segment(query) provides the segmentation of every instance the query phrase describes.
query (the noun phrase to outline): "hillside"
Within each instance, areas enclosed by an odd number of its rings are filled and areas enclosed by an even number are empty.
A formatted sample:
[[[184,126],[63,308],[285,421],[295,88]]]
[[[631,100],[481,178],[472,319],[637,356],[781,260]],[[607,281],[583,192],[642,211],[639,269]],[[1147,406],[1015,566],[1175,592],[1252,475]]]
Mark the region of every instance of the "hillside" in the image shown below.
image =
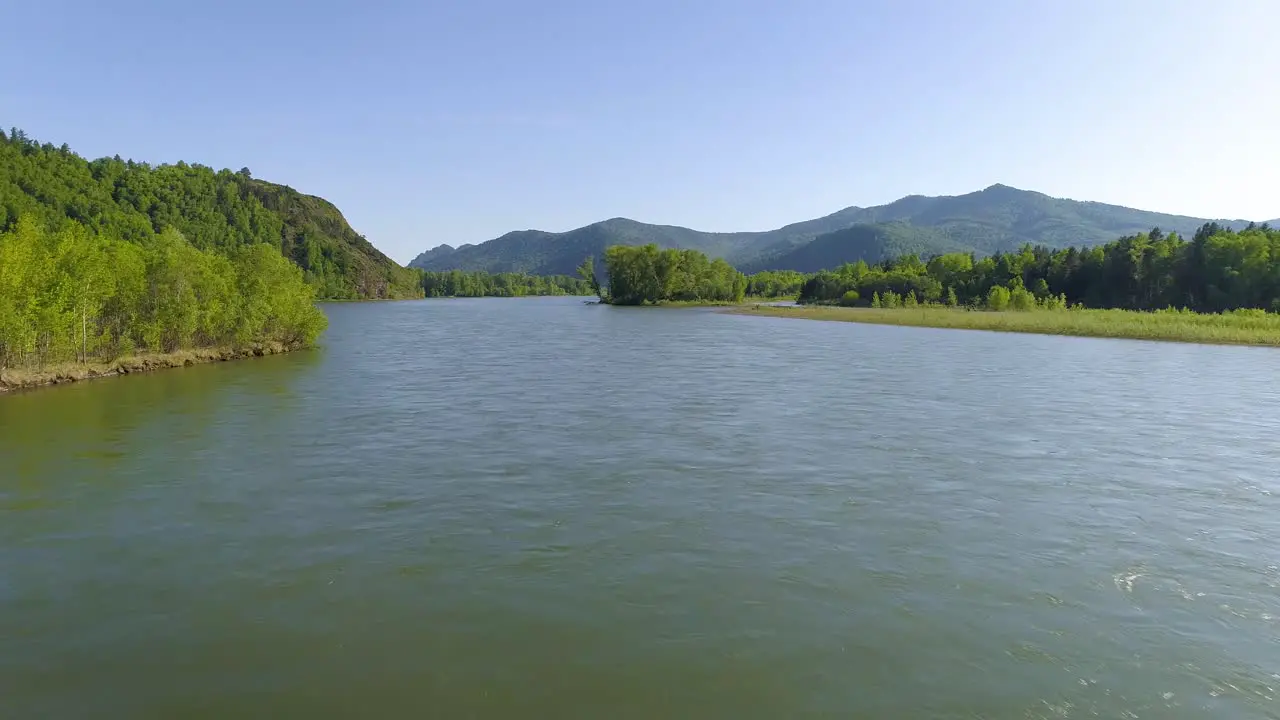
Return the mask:
[[[1155,227],[1190,235],[1208,219],[1146,211],[1108,204],[1061,199],[997,184],[977,192],[956,196],[909,196],[885,205],[867,208],[849,207],[827,216],[763,232],[712,233],[617,218],[562,233],[529,230],[509,233],[495,240],[435,255],[426,252],[413,265],[432,270],[522,271],[540,274],[568,274],[588,254],[601,257],[605,246],[655,243],[661,247],[693,249],[726,259],[743,270],[786,269],[810,271],[858,259],[874,261],[906,252],[926,255],[954,251],[971,251],[983,255],[1017,248],[1028,243],[1056,248],[1098,244]],[[1245,221],[1218,221],[1225,226],[1242,227]]]
[[[859,224],[823,235],[786,253],[759,263],[754,267],[747,265],[748,272],[760,269],[783,269],[809,273],[863,260],[869,263],[912,254],[924,256],[949,252],[967,252],[970,248],[952,240],[939,230],[919,227],[900,222],[875,224]]]
[[[169,226],[177,230],[197,249],[224,252],[243,245],[270,244],[301,267],[321,298],[343,299],[421,296],[417,275],[399,266],[351,228],[339,210],[324,199],[303,194],[290,187],[254,179],[246,168],[237,172],[184,163],[154,166],[114,157],[87,161],[64,145],[40,144],[16,129],[9,135],[0,130],[0,233],[14,226],[20,216],[31,215],[52,230],[74,220],[100,235],[138,242],[153,238]]]
[[[527,272],[537,274],[571,274],[587,254],[602,257],[605,248],[612,245],[640,245],[653,243],[662,248],[696,249],[709,255],[741,262],[758,255],[804,244],[824,233],[849,226],[848,213],[859,209],[851,208],[825,217],[793,224],[775,230],[762,232],[709,233],[676,226],[647,224],[624,218],[615,218],[562,233],[553,233],[535,230],[515,231],[478,245],[465,245],[452,251],[434,255],[434,249],[419,256],[409,266],[429,270],[481,270],[489,272]]]

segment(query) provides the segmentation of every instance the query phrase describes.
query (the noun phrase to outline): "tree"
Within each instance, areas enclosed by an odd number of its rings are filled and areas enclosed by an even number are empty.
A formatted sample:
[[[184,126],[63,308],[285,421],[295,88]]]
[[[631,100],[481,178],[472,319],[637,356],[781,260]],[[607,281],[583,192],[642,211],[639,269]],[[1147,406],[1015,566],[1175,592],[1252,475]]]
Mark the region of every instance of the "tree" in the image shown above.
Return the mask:
[[[994,311],[1003,311],[1008,308],[1010,301],[1010,292],[1007,288],[998,285],[992,287],[989,292],[987,297],[986,304],[988,309]]]

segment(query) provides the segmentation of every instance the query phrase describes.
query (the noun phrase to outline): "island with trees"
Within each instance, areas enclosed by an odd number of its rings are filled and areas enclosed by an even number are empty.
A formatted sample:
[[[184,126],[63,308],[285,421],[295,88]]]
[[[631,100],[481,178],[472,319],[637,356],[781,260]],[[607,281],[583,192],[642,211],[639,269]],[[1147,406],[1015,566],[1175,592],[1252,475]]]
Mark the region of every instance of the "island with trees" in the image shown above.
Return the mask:
[[[641,246],[614,245],[607,248],[604,257],[604,269],[608,283],[602,286],[597,280],[594,259],[589,256],[578,269],[580,276],[589,283],[603,303],[615,305],[638,305],[672,303],[707,304],[725,304],[742,302],[748,285],[746,276],[722,259],[709,259],[705,254],[695,250],[663,249],[652,243]]]

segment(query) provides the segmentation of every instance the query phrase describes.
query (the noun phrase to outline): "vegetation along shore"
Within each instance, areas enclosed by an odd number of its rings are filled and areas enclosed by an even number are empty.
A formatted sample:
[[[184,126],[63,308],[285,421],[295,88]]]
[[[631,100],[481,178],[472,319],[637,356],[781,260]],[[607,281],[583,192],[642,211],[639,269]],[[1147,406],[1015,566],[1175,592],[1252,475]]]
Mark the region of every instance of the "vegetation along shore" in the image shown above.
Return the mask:
[[[1209,222],[1189,241],[1157,229],[1091,248],[1052,250],[1032,247],[979,259],[967,253],[942,254],[925,262],[912,255],[871,265],[859,262],[807,276],[798,295],[799,308],[744,308],[746,314],[888,324],[1212,343],[1280,345],[1280,249],[1280,232],[1263,224],[1236,232]]]
[[[0,233],[0,383],[6,388],[280,352],[312,345],[327,326],[327,318],[315,305],[315,288],[304,280],[303,271],[268,244],[255,244],[218,253],[197,250],[174,228],[136,242],[93,233],[77,222],[66,221],[57,231],[46,228],[32,216],[23,216],[9,232]]]
[[[235,348],[198,348],[167,353],[148,353],[107,360],[94,359],[86,363],[67,362],[33,368],[16,368],[0,369],[0,393],[11,391],[143,372],[272,355],[294,351],[300,347],[271,342]]]
[[[1220,344],[1280,346],[1280,316],[1258,310],[1241,310],[1218,314],[1206,314],[1183,310],[1138,311],[1081,309],[1018,311],[983,311],[935,306],[919,306],[915,308],[875,308],[824,306],[770,306],[759,305],[736,308],[727,311],[747,315],[957,329]]]

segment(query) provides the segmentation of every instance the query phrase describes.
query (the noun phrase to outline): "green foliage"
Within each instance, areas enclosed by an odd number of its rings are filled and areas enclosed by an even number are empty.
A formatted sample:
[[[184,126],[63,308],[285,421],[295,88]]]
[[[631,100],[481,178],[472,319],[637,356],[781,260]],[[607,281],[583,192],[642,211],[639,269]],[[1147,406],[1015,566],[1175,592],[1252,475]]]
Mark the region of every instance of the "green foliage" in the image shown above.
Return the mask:
[[[1003,311],[1009,308],[1011,295],[1009,290],[1002,286],[993,286],[987,295],[986,304],[987,309],[994,311]]]
[[[1243,308],[1274,311],[1280,308],[1280,231],[1261,226],[1236,232],[1211,223],[1201,228],[1190,241],[1158,229],[1122,238],[1099,247],[1054,249],[1031,246],[978,259],[965,253],[936,256],[923,265],[914,254],[870,264],[846,265],[807,276],[798,298],[801,303],[839,303],[850,289],[858,292],[861,298],[878,296],[887,308],[886,293],[915,294],[920,302],[976,306],[1024,311],[1039,307],[1064,308],[1070,305],[1139,310],[1185,307],[1200,312],[1221,312]]]
[[[594,256],[587,256],[583,261],[576,269],[577,276],[586,283],[590,294],[595,295],[603,300],[607,300],[603,290],[596,276],[595,264],[595,260]]]
[[[842,297],[839,304],[846,306],[854,306],[858,305],[860,297],[858,292],[855,290],[848,290]]]
[[[66,148],[37,143],[18,132],[11,136],[0,132],[0,233],[13,228],[19,217],[30,216],[54,231],[75,224],[98,236],[141,243],[152,240],[170,228],[179,231],[194,248],[230,257],[243,247],[263,244],[295,262],[320,297],[339,299],[408,297],[421,296],[417,274],[396,265],[351,228],[332,204],[286,187],[253,179],[247,169],[236,172],[183,163],[154,166],[113,157],[87,161]]]
[[[871,303],[871,307],[878,309],[883,307],[883,302],[881,297],[879,293],[875,292]],[[850,292],[856,292],[855,290]]]
[[[426,297],[500,297],[586,295],[597,294],[587,280],[566,276],[537,276],[520,273],[504,273],[492,274],[481,272],[467,272],[455,270],[442,272],[422,272],[422,287]]]
[[[111,359],[141,351],[166,352],[192,348],[223,347],[239,348],[262,343],[300,346],[312,343],[327,326],[326,316],[314,305],[314,288],[305,282],[303,272],[268,244],[250,244],[220,252],[199,250],[172,227],[136,242],[120,240],[68,220],[49,230],[33,215],[24,215],[0,236],[0,368],[21,366],[36,367],[69,360]]]
[[[1045,310],[1066,310],[1068,307],[1066,296],[1062,294],[1057,295],[1047,295],[1038,301],[1039,308]]]
[[[806,277],[803,273],[792,271],[764,271],[747,276],[747,284],[746,295],[755,297],[768,298],[793,298],[798,295]]]
[[[640,246],[612,246],[605,250],[605,265],[609,280],[607,291],[602,299],[612,304],[633,305],[671,301],[684,302],[738,302],[743,299],[747,285],[746,277],[723,260],[709,260],[705,254],[691,250],[663,250],[654,244]]]
[[[1029,311],[1037,308],[1037,304],[1035,296],[1022,285],[1021,278],[1017,278],[1011,283],[1012,287],[1009,291],[1008,305],[1010,310],[1019,311]]]

